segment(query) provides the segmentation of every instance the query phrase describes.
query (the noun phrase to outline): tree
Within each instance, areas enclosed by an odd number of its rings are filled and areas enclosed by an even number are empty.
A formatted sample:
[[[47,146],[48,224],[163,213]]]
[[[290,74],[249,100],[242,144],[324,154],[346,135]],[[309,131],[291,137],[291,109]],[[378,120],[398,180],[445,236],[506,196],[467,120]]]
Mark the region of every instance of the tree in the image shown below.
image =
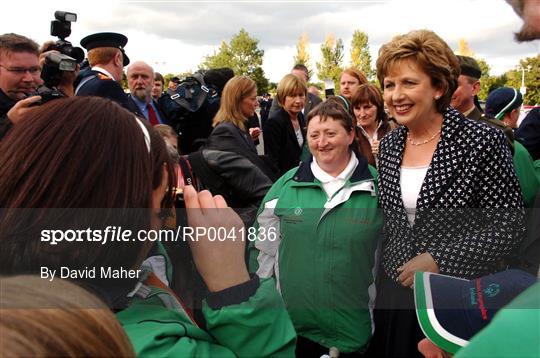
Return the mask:
[[[298,40],[296,47],[297,52],[293,59],[294,59],[294,64],[302,64],[306,66],[308,70],[308,77],[311,78],[314,73],[310,67],[310,58],[308,50],[309,45],[307,33],[303,33]]]
[[[257,67],[250,76],[257,84],[258,94],[261,95],[268,92],[269,90],[270,84],[269,80],[265,77],[263,69],[261,67]]]
[[[506,74],[502,74],[504,75],[496,76],[490,76],[484,80],[483,79],[482,86],[482,90],[479,94],[479,98],[483,100],[486,100],[490,92],[497,88],[505,86],[506,82],[507,82],[507,78]]]
[[[230,48],[230,45],[224,41],[220,44],[219,50],[215,51],[213,55],[206,56],[204,62],[200,67],[203,69],[218,68],[227,67],[231,67],[233,62],[233,54]]]
[[[490,91],[490,87],[492,86],[494,81],[496,81],[496,77],[490,76],[490,67],[484,59],[478,57],[470,56],[475,58],[481,70],[480,84],[481,88],[478,94],[479,99],[485,100]],[[471,53],[472,55],[472,50]]]
[[[328,79],[333,80],[337,94],[339,91],[339,78],[342,71],[342,64],[344,47],[341,39],[336,40],[334,36],[331,34],[326,37],[325,41],[321,46],[321,50],[322,56],[321,61],[316,64],[319,79],[322,80]]]
[[[474,53],[470,47],[465,39],[461,38],[460,40],[459,38],[458,49],[457,54],[460,55],[464,56],[473,57],[474,55]]]
[[[350,54],[351,56],[351,67],[355,68],[359,70],[370,80],[374,78],[375,72],[371,66],[371,56],[369,52],[368,35],[360,30],[355,30],[352,37]]]
[[[127,76],[125,71],[123,71],[122,74],[121,83],[120,83],[123,89],[126,90],[128,89]]]
[[[228,67],[232,69],[236,75],[244,75],[253,79],[257,84],[258,94],[265,93],[268,89],[268,81],[261,66],[263,61],[264,51],[258,48],[259,41],[251,37],[247,31],[242,28],[238,33],[232,37],[229,43],[223,41],[218,50],[211,55],[206,56],[203,62],[199,67],[201,69],[208,69],[213,68]]]
[[[530,105],[540,104],[540,55],[536,55],[538,56],[522,59],[515,70],[511,70],[505,73],[506,77],[506,81],[505,86],[512,87],[519,90],[522,82],[522,69],[524,69],[524,76],[526,89],[526,93],[524,97],[524,103]]]

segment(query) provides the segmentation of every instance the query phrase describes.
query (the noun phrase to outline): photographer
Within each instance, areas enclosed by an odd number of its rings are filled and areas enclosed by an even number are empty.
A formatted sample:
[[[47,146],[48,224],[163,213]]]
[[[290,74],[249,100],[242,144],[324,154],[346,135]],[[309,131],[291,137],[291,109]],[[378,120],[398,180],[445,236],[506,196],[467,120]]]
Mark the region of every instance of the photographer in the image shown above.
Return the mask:
[[[76,69],[73,71],[67,71],[63,72],[59,83],[56,87],[67,97],[73,96],[75,90],[74,83],[79,73],[80,67],[77,63]],[[51,41],[47,41],[42,45],[40,49],[39,62],[41,69],[45,65],[47,55],[53,54],[60,54],[60,52],[56,50],[56,46],[55,42]]]
[[[43,83],[40,77],[39,55],[38,44],[32,40],[24,36],[12,33],[0,35],[0,138],[1,140],[13,124],[18,122],[24,112],[28,111],[30,105],[40,100],[40,96],[26,98],[27,95],[36,91],[37,87]]]

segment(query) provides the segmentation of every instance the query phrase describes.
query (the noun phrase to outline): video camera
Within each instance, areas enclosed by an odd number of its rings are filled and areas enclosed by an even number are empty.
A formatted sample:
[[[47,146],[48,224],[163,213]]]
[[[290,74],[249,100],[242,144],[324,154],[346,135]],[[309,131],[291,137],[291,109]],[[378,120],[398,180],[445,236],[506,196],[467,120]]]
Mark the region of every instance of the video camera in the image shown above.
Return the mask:
[[[56,19],[51,22],[51,35],[60,38],[48,49],[57,51],[61,53],[51,52],[47,53],[42,68],[41,77],[44,81],[44,85],[40,87],[34,95],[39,95],[43,98],[37,104],[45,103],[51,100],[64,97],[64,94],[56,88],[60,83],[65,72],[74,72],[77,68],[77,64],[83,62],[85,55],[83,50],[78,47],[73,47],[71,43],[65,40],[71,33],[71,22],[75,22],[77,18],[77,14],[61,11],[56,11],[54,15]]]
[[[63,72],[71,72],[76,71],[77,67],[77,63],[75,59],[66,55],[60,53],[51,52],[46,54],[41,74],[41,76],[45,83],[46,87],[57,87],[60,83],[62,79]]]

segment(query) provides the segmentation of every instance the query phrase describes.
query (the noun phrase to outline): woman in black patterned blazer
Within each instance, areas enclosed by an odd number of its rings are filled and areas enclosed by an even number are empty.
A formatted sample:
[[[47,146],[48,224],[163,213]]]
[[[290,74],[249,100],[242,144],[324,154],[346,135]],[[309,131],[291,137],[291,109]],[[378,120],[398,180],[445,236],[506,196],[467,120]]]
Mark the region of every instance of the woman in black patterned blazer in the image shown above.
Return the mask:
[[[379,271],[375,319],[376,329],[372,347],[374,356],[418,356],[417,343],[423,337],[416,320],[412,288],[415,271],[426,271],[467,278],[478,277],[498,270],[502,261],[509,256],[519,244],[524,234],[523,203],[508,147],[502,132],[481,123],[467,119],[449,105],[460,71],[458,60],[445,42],[432,31],[420,30],[396,37],[380,49],[377,64],[377,76],[384,90],[384,98],[391,115],[402,125],[384,137],[380,145],[379,162],[380,204],[385,215],[385,234]]]

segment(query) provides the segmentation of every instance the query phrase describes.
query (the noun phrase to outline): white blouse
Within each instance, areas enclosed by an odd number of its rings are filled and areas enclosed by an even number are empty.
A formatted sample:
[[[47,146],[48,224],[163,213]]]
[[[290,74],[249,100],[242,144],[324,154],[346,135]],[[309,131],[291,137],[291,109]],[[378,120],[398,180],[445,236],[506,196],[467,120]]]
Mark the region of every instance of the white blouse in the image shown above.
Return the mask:
[[[295,134],[300,148],[302,148],[304,143],[304,138],[303,140],[302,132],[300,128],[299,128],[295,130]]]
[[[402,167],[400,169],[400,184],[402,199],[407,215],[408,220],[412,227],[415,220],[417,200],[425,177],[429,166],[417,167]]]

